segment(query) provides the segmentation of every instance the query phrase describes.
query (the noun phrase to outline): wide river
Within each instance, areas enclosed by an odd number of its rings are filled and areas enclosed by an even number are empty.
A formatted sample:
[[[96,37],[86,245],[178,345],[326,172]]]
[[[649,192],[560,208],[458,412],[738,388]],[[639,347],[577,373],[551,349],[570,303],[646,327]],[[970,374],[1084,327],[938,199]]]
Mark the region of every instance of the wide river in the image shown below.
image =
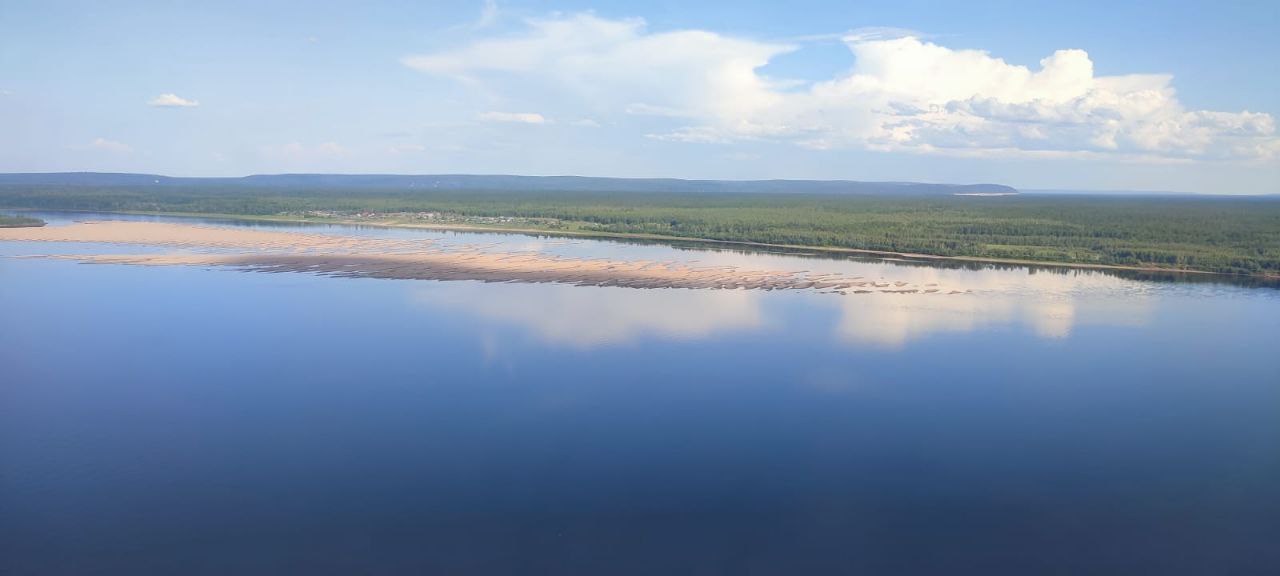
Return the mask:
[[[1152,281],[1099,272],[978,266],[963,267],[513,235],[311,226],[270,229],[416,240],[477,250],[795,270],[963,289],[925,294],[591,287],[536,283],[341,278],[302,272],[258,273],[213,266],[101,264],[11,256],[148,252],[152,246],[0,241],[0,574],[516,574],[1276,574],[1280,554],[1280,289],[1215,282]],[[191,223],[199,220],[39,213],[55,227],[79,220],[125,219]]]

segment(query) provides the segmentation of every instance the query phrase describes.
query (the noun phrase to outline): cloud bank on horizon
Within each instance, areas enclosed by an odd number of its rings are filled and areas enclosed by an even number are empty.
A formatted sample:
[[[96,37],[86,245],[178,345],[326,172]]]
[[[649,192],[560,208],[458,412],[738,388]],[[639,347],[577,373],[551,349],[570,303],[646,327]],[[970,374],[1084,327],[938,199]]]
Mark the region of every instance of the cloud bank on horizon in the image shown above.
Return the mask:
[[[776,58],[802,49],[797,43],[758,41],[694,29],[652,33],[641,18],[610,19],[586,12],[524,19],[520,31],[473,39],[451,48],[403,57],[403,65],[429,75],[446,77],[531,110],[519,113],[482,112],[484,120],[541,124],[562,114],[590,115],[595,123],[617,114],[678,118],[681,128],[645,135],[656,140],[709,143],[776,141],[822,150],[848,148],[968,157],[1098,157],[1140,162],[1269,161],[1280,156],[1274,118],[1266,112],[1197,110],[1181,105],[1169,74],[1097,75],[1087,51],[1063,48],[1040,60],[1038,69],[1012,64],[982,50],[948,48],[909,31],[863,28],[840,37],[852,56],[849,71],[817,82],[770,77],[765,71]]]

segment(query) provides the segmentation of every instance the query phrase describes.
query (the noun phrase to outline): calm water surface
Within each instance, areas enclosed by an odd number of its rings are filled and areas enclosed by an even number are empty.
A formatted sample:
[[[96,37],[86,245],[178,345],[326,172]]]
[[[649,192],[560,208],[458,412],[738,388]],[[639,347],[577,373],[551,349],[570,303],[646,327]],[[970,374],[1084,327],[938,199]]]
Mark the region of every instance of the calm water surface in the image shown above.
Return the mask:
[[[835,295],[798,292],[694,291],[334,278],[185,267],[142,267],[0,257],[0,574],[496,573],[623,574],[1275,574],[1280,558],[1280,290],[1211,283],[1156,283],[1087,272],[937,268],[897,262],[824,259],[520,236],[310,226],[329,233],[427,239],[494,249],[833,272],[971,288],[969,295]],[[0,243],[0,255],[146,251],[136,246]],[[44,214],[54,224],[102,216]]]

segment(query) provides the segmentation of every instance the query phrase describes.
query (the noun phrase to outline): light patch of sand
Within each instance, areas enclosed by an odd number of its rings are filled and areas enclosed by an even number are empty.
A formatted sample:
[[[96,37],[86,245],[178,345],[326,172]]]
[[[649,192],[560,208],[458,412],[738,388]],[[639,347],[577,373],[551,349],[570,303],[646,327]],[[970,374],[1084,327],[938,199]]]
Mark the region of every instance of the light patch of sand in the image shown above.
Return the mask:
[[[195,248],[233,249],[261,251],[282,251],[299,250],[330,253],[386,252],[402,252],[429,248],[434,242],[428,239],[407,241],[244,228],[149,222],[115,221],[89,221],[66,226],[50,226],[28,229],[36,232],[24,234],[7,233],[9,229],[0,230],[0,240],[25,241],[102,243]]]
[[[265,272],[308,272],[335,276],[500,282],[548,282],[577,285],[658,288],[785,290],[811,290],[840,293],[949,294],[960,290],[904,281],[874,281],[828,273],[811,273],[807,271],[759,270],[720,265],[699,265],[694,262],[573,258],[534,252],[494,252],[492,246],[470,247],[439,246],[429,240],[399,240],[229,227],[146,222],[107,221],[78,223],[70,226],[0,229],[0,240],[34,242],[66,242],[161,246],[182,249],[181,253],[132,255],[128,254],[58,255],[49,257],[107,264],[226,266]]]

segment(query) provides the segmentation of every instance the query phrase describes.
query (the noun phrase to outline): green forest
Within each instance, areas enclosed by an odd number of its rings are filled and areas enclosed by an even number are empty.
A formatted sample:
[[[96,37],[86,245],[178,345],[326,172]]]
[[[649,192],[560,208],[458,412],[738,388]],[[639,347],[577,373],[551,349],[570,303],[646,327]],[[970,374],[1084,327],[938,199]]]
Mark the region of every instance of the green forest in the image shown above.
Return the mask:
[[[41,226],[45,224],[42,220],[35,218],[4,214],[0,214],[0,228],[27,227],[34,227]]]
[[[510,217],[522,219],[519,228],[594,234],[642,234],[676,238],[705,239],[1065,263],[1120,265],[1272,276],[1280,274],[1280,199],[1271,197],[1027,195],[993,197],[740,193],[568,192],[524,191],[389,191],[385,190],[175,187],[0,186],[0,207],[42,209],[186,213],[339,221],[354,213],[392,223],[409,214],[429,212],[476,218]]]

